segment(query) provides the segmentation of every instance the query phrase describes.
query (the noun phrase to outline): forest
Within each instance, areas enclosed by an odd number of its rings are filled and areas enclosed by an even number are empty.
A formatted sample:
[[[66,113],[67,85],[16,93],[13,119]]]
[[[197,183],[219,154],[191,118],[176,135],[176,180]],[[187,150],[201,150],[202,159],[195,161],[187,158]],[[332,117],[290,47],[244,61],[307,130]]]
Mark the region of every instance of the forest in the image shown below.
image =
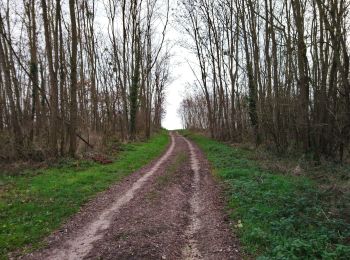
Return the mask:
[[[4,161],[21,159],[26,160],[43,160],[48,157],[53,157],[69,155],[73,156],[85,149],[102,146],[111,135],[121,140],[133,140],[138,136],[148,139],[154,129],[159,129],[164,111],[164,90],[169,80],[169,62],[170,54],[165,42],[165,32],[168,26],[169,10],[169,2],[151,1],[119,1],[115,0],[103,1],[20,0],[16,1],[4,0],[0,5],[0,154],[0,159]]]
[[[350,260],[350,0],[0,0],[0,259],[112,259],[175,259],[182,260],[217,259],[309,259]]]
[[[177,17],[183,23],[183,32],[188,34],[192,41],[186,45],[196,56],[196,64],[191,67],[197,78],[192,84],[192,89],[182,101],[179,113],[186,128],[209,131],[211,137],[224,141],[243,142],[252,141],[258,146],[262,144],[273,147],[278,153],[296,150],[312,155],[315,161],[326,158],[342,162],[349,154],[350,127],[349,30],[350,21],[348,1],[322,0],[283,0],[279,1],[265,0],[227,0],[213,1],[200,0],[196,1],[182,1],[181,14]]]

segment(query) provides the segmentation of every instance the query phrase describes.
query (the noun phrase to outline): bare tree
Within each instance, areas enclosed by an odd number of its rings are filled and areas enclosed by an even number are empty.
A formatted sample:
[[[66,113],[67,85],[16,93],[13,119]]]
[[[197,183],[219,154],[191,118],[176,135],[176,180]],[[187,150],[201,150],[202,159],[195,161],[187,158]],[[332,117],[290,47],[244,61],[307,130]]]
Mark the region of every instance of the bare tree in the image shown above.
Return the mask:
[[[312,152],[317,160],[322,156],[342,159],[349,148],[349,46],[347,42],[347,29],[350,23],[349,16],[349,6],[346,1],[294,0],[275,1],[267,0],[242,0],[234,2],[229,0],[211,1],[202,0],[196,1],[182,0],[179,6],[179,21],[193,42],[187,45],[197,58],[198,68],[191,67],[197,79],[194,85],[203,92],[195,95],[204,95],[208,113],[202,113],[198,116],[207,117],[209,124],[202,127],[217,139],[241,141],[254,139],[257,144],[264,142],[273,142],[279,152],[291,148],[297,148],[306,153]],[[186,126],[197,128],[199,124],[191,118],[194,110],[202,106],[190,93],[183,103],[181,109]],[[230,83],[232,88],[226,88]]]

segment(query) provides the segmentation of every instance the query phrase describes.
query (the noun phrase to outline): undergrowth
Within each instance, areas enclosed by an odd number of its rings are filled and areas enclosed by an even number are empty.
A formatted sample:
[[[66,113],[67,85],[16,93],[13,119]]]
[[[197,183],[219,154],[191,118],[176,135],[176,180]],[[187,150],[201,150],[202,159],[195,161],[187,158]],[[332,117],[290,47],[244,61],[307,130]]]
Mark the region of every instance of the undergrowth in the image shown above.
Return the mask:
[[[252,151],[228,146],[200,135],[186,134],[203,149],[212,165],[214,173],[227,184],[228,209],[232,220],[236,224],[233,228],[240,238],[244,251],[253,257],[259,259],[350,259],[350,226],[342,216],[344,214],[331,215],[333,205],[329,201],[329,194],[321,190],[314,181],[304,176],[292,176],[265,169],[259,166],[257,161],[252,160]],[[347,210],[347,201],[343,199],[336,204],[339,212]]]
[[[81,206],[99,192],[105,190],[108,186],[140,168],[159,155],[165,148],[168,141],[168,134],[164,131],[143,143],[126,143],[113,164],[101,165],[88,161],[61,160],[54,168],[25,171],[17,175],[0,174],[0,259],[5,259],[8,252],[19,249],[31,243],[27,250],[31,250],[41,245],[40,241],[53,230],[59,227],[62,222],[78,211]]]

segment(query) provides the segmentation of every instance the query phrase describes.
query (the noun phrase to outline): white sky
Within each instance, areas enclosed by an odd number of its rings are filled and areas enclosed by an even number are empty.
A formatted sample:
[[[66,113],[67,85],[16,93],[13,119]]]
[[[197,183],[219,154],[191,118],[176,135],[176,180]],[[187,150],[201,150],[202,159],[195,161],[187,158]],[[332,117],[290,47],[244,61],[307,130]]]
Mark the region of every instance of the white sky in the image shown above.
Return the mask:
[[[192,83],[195,79],[195,78],[187,61],[190,60],[194,61],[195,59],[194,55],[187,50],[181,46],[180,41],[187,41],[186,36],[181,34],[180,30],[175,28],[178,26],[174,16],[174,11],[176,12],[176,0],[171,0],[171,5],[173,8],[170,14],[170,21],[169,26],[167,30],[167,38],[172,46],[171,51],[172,55],[170,63],[170,74],[173,81],[167,86],[166,93],[166,99],[165,106],[166,114],[162,121],[162,126],[167,129],[171,130],[178,129],[182,129],[182,124],[181,119],[177,112],[180,104],[186,92],[187,83]]]
[[[186,83],[194,81],[194,76],[186,60],[187,60],[189,55],[188,51],[181,47],[176,42],[172,50],[172,55],[170,65],[170,73],[173,80],[167,87],[166,92],[166,100],[165,105],[166,113],[165,117],[162,121],[162,126],[170,130],[181,129],[182,127],[181,119],[177,112],[180,104],[184,96],[186,89]],[[168,33],[170,38],[174,38],[174,40],[180,36],[174,29],[170,29]]]

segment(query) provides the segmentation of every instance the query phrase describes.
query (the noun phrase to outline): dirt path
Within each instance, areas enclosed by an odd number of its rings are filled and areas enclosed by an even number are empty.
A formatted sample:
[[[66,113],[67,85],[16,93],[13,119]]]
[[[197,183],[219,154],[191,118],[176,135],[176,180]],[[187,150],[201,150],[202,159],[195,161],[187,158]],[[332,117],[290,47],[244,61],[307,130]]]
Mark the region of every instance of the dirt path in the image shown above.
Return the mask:
[[[208,163],[200,150],[191,142],[175,133],[171,133],[171,143],[166,152],[159,158],[101,194],[85,206],[60,229],[47,238],[47,247],[24,257],[26,259],[195,259],[241,259],[238,249],[237,240],[232,236],[227,219],[224,213],[220,189],[211,176]]]

